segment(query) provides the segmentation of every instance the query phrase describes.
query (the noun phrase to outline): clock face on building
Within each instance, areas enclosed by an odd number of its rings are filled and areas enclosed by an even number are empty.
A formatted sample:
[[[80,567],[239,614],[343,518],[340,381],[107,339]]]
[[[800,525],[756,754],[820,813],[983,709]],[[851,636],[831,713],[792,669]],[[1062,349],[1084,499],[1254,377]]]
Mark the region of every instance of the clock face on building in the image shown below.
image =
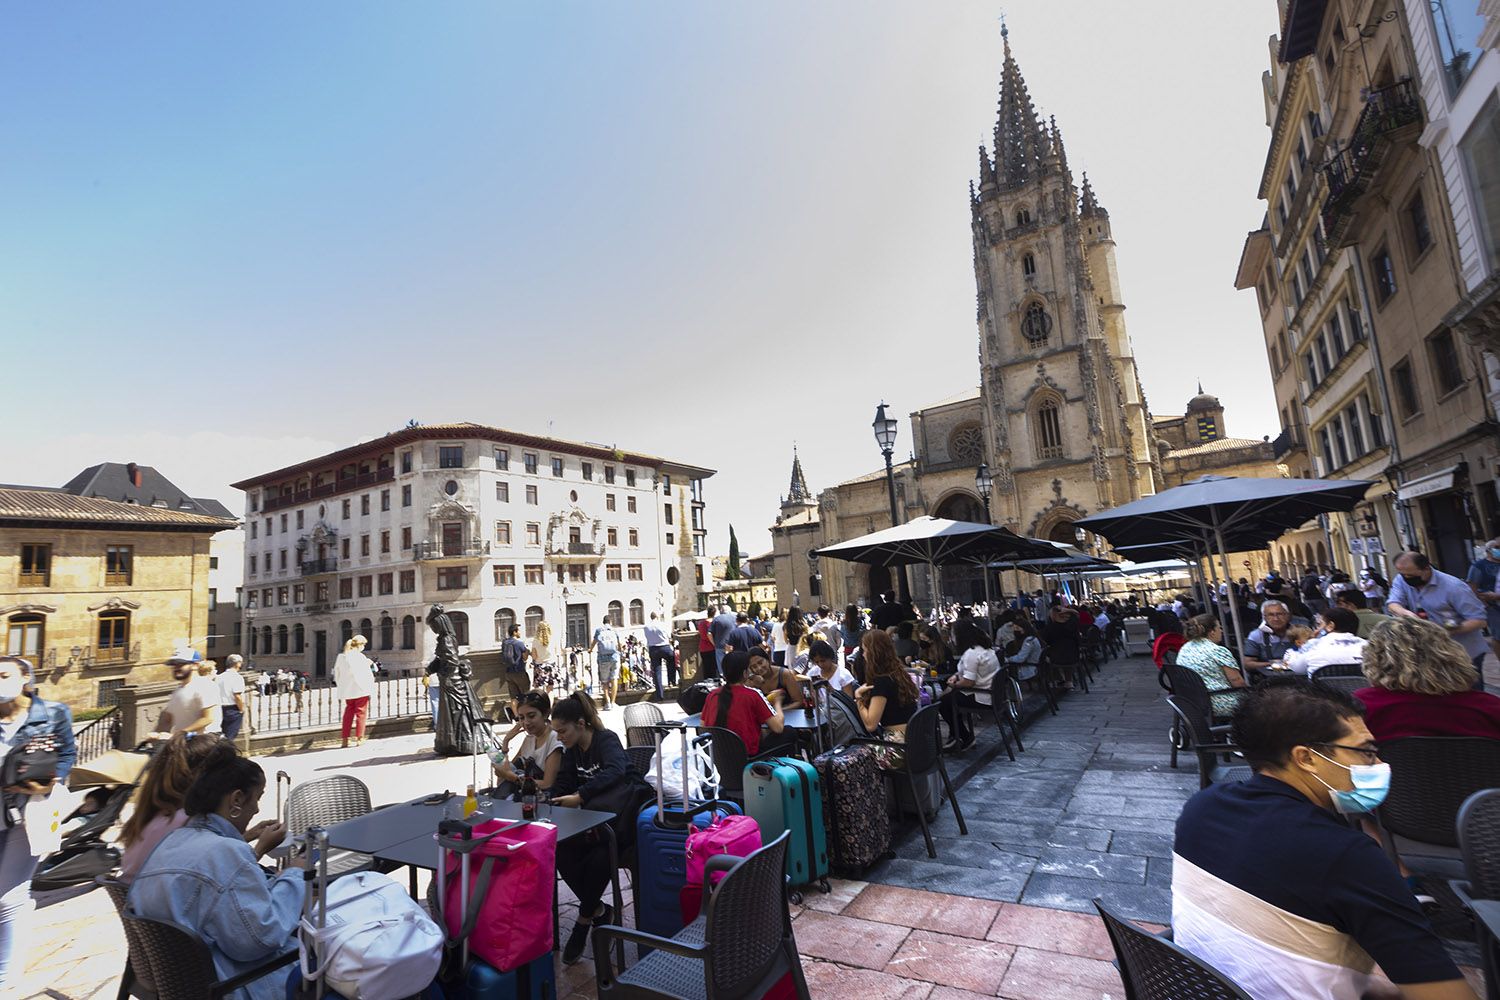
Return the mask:
[[[1217,439],[1218,433],[1215,418],[1207,416],[1201,416],[1197,418],[1197,429],[1199,438],[1203,440],[1210,440]]]

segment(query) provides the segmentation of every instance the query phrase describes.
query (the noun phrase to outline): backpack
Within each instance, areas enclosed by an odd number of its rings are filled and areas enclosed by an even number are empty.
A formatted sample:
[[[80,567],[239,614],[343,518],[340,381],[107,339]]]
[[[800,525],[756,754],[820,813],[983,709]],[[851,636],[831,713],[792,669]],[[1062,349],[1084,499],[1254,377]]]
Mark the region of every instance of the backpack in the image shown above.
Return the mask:
[[[507,672],[517,672],[524,671],[527,648],[523,641],[512,638],[505,641],[505,659]]]
[[[595,634],[595,640],[598,650],[598,655],[605,658],[615,658],[618,654],[618,648],[619,642],[617,633],[611,628],[604,628]]]

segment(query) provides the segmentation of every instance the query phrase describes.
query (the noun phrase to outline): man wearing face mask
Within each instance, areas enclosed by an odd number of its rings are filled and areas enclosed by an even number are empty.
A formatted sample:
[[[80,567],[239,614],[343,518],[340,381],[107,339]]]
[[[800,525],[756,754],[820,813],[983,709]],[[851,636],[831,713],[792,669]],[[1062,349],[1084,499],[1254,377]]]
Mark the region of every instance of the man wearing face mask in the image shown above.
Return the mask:
[[[1400,998],[1411,1000],[1476,1000],[1403,879],[1374,839],[1347,823],[1344,816],[1365,814],[1385,800],[1391,768],[1380,760],[1360,704],[1344,692],[1295,678],[1275,678],[1255,689],[1235,716],[1231,737],[1256,773],[1249,781],[1214,784],[1188,801],[1177,823],[1173,862],[1173,927],[1175,943],[1218,968],[1257,1000]],[[1372,975],[1377,963],[1390,981]]]
[[[1392,583],[1387,608],[1395,616],[1424,618],[1444,627],[1452,638],[1464,647],[1476,669],[1475,690],[1483,690],[1482,663],[1489,646],[1481,632],[1486,624],[1485,606],[1466,582],[1436,569],[1425,554],[1409,551],[1399,555],[1393,564],[1399,575]]]
[[[1490,649],[1500,658],[1500,538],[1495,538],[1486,543],[1484,556],[1471,565],[1466,581],[1485,607]]]
[[[200,683],[197,668],[202,659],[201,654],[190,648],[184,647],[178,649],[166,662],[179,686],[172,694],[158,720],[156,730],[147,737],[152,740],[165,740],[179,732],[219,732],[221,728],[218,689],[213,683]]]

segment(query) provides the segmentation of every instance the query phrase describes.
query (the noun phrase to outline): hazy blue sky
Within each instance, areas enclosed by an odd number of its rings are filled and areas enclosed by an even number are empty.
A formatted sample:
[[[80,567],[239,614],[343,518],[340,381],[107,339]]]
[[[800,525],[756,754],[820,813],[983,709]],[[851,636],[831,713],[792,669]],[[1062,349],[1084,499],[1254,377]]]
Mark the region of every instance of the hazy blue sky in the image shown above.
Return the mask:
[[[796,440],[815,490],[879,466],[868,423],[881,397],[903,414],[978,383],[967,190],[980,140],[992,133],[1002,55],[997,4],[965,1],[600,3],[11,4],[0,39],[0,316],[12,389],[0,480],[56,484],[98,460],[137,461],[240,509],[228,482],[419,421],[470,420],[644,450],[721,469],[708,485],[713,550],[724,552],[731,521],[747,549],[764,549]],[[1226,403],[1230,434],[1258,437],[1278,430],[1253,294],[1231,288],[1241,244],[1264,210],[1254,197],[1267,141],[1259,85],[1276,19],[1273,0],[1210,0],[1184,15],[1181,1],[1013,0],[1006,8],[1013,48],[1040,109],[1058,118],[1075,172],[1086,168],[1113,222],[1128,320],[1153,411],[1179,414],[1199,378]]]

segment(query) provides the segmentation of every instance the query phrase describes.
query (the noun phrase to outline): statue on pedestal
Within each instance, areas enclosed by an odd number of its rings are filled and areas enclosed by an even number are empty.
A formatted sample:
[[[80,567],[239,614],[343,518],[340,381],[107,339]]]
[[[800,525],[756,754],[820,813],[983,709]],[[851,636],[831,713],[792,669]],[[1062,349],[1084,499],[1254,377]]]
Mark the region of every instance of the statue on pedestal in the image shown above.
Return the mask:
[[[456,631],[442,604],[433,604],[426,617],[426,623],[437,636],[437,649],[434,657],[426,668],[426,672],[438,676],[440,694],[435,736],[435,751],[442,756],[470,755],[480,747],[478,728],[484,722],[482,709],[471,687],[472,666],[469,661],[459,655]]]

